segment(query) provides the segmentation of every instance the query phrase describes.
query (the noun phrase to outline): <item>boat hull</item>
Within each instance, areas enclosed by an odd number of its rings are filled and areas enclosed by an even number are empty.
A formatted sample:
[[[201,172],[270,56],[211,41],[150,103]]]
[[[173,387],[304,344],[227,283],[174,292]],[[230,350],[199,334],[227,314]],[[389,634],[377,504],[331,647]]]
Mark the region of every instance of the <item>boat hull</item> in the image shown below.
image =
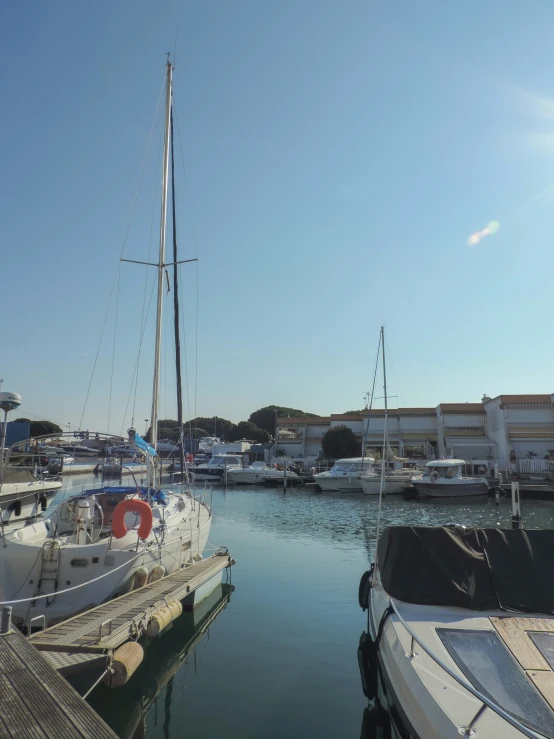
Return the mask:
[[[487,482],[483,480],[468,482],[442,483],[424,482],[415,479],[412,483],[417,493],[421,497],[446,498],[457,498],[488,494],[489,488]]]
[[[406,485],[410,484],[410,477],[389,477],[385,477],[384,493],[388,495],[393,494],[402,494]],[[367,495],[379,495],[380,491],[380,477],[370,478],[362,479],[362,486],[363,492]]]
[[[314,479],[323,492],[360,493],[362,492],[362,480],[358,477],[321,476],[315,475]]]

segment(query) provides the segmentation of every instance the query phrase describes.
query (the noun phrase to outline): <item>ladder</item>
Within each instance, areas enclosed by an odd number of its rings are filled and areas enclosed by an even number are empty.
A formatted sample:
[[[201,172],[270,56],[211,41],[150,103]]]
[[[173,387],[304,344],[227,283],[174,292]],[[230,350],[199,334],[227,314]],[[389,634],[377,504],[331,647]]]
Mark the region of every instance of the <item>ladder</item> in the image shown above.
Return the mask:
[[[44,544],[42,548],[40,573],[35,595],[43,595],[48,592],[54,594],[45,599],[46,606],[51,605],[55,599],[55,593],[58,587],[58,580],[61,550],[58,539],[48,539]]]

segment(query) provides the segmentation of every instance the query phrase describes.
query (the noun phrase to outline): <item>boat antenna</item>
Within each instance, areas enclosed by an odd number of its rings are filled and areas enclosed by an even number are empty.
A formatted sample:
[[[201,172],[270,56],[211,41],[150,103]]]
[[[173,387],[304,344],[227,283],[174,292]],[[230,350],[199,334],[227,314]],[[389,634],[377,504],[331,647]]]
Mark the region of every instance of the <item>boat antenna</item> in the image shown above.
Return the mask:
[[[173,257],[174,263],[173,267],[174,305],[174,325],[175,347],[176,375],[177,401],[177,415],[179,434],[179,445],[180,467],[182,479],[185,473],[183,426],[182,391],[181,358],[179,313],[178,257],[176,222],[175,187],[174,146],[173,106],[172,104],[170,111],[171,145],[171,175],[172,209],[173,243]]]
[[[384,326],[381,326],[381,338],[380,336],[382,351],[383,375],[384,398],[385,410],[384,422],[383,445],[381,464],[381,474],[379,496],[378,514],[376,532],[376,548],[378,543],[380,528],[382,501],[384,491],[385,475],[385,469],[387,461],[387,451],[386,453],[387,437],[388,409],[387,394],[386,367],[384,332]]]

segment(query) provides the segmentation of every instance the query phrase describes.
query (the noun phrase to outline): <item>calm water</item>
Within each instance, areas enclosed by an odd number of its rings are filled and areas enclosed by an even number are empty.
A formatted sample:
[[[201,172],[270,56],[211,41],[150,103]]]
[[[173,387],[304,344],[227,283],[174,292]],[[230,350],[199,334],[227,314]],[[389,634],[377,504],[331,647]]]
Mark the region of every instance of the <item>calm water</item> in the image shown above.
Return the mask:
[[[147,646],[145,660],[126,687],[111,690],[102,686],[90,696],[90,702],[122,738],[175,739],[185,735],[201,737],[300,739],[313,736],[320,739],[359,738],[365,700],[361,690],[356,653],[359,636],[366,622],[356,600],[359,577],[369,565],[374,544],[378,502],[370,496],[349,494],[318,494],[305,489],[293,490],[229,488],[227,492],[215,489],[213,496],[214,517],[210,540],[213,545],[226,545],[237,562],[232,572],[232,588],[224,586],[192,614],[185,614],[168,632]],[[486,526],[509,526],[511,512],[507,500],[497,507],[486,499],[463,504],[448,502],[421,503],[388,498],[383,504],[382,523],[459,524]],[[523,514],[526,527],[554,527],[554,503],[523,501]]]

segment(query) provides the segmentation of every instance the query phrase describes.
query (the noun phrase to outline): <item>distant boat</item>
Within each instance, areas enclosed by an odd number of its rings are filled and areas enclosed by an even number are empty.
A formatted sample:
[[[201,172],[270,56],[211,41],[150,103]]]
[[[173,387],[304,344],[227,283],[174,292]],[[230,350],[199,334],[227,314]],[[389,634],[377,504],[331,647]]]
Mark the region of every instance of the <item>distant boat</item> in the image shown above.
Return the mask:
[[[229,469],[228,474],[228,480],[237,484],[260,484],[269,479],[283,479],[285,476],[285,472],[274,467],[267,466],[265,462],[253,462],[250,466],[243,469]],[[294,471],[286,470],[286,480],[299,477]]]
[[[206,482],[219,483],[223,481],[225,476],[225,471],[238,470],[242,470],[242,458],[238,455],[217,455],[211,458],[209,462],[190,469],[189,471],[195,483],[202,482]]]
[[[412,483],[417,493],[421,497],[446,498],[456,498],[489,494],[489,483],[485,477],[472,477],[463,475],[464,460],[456,459],[431,460],[426,464],[423,476],[413,479]]]

